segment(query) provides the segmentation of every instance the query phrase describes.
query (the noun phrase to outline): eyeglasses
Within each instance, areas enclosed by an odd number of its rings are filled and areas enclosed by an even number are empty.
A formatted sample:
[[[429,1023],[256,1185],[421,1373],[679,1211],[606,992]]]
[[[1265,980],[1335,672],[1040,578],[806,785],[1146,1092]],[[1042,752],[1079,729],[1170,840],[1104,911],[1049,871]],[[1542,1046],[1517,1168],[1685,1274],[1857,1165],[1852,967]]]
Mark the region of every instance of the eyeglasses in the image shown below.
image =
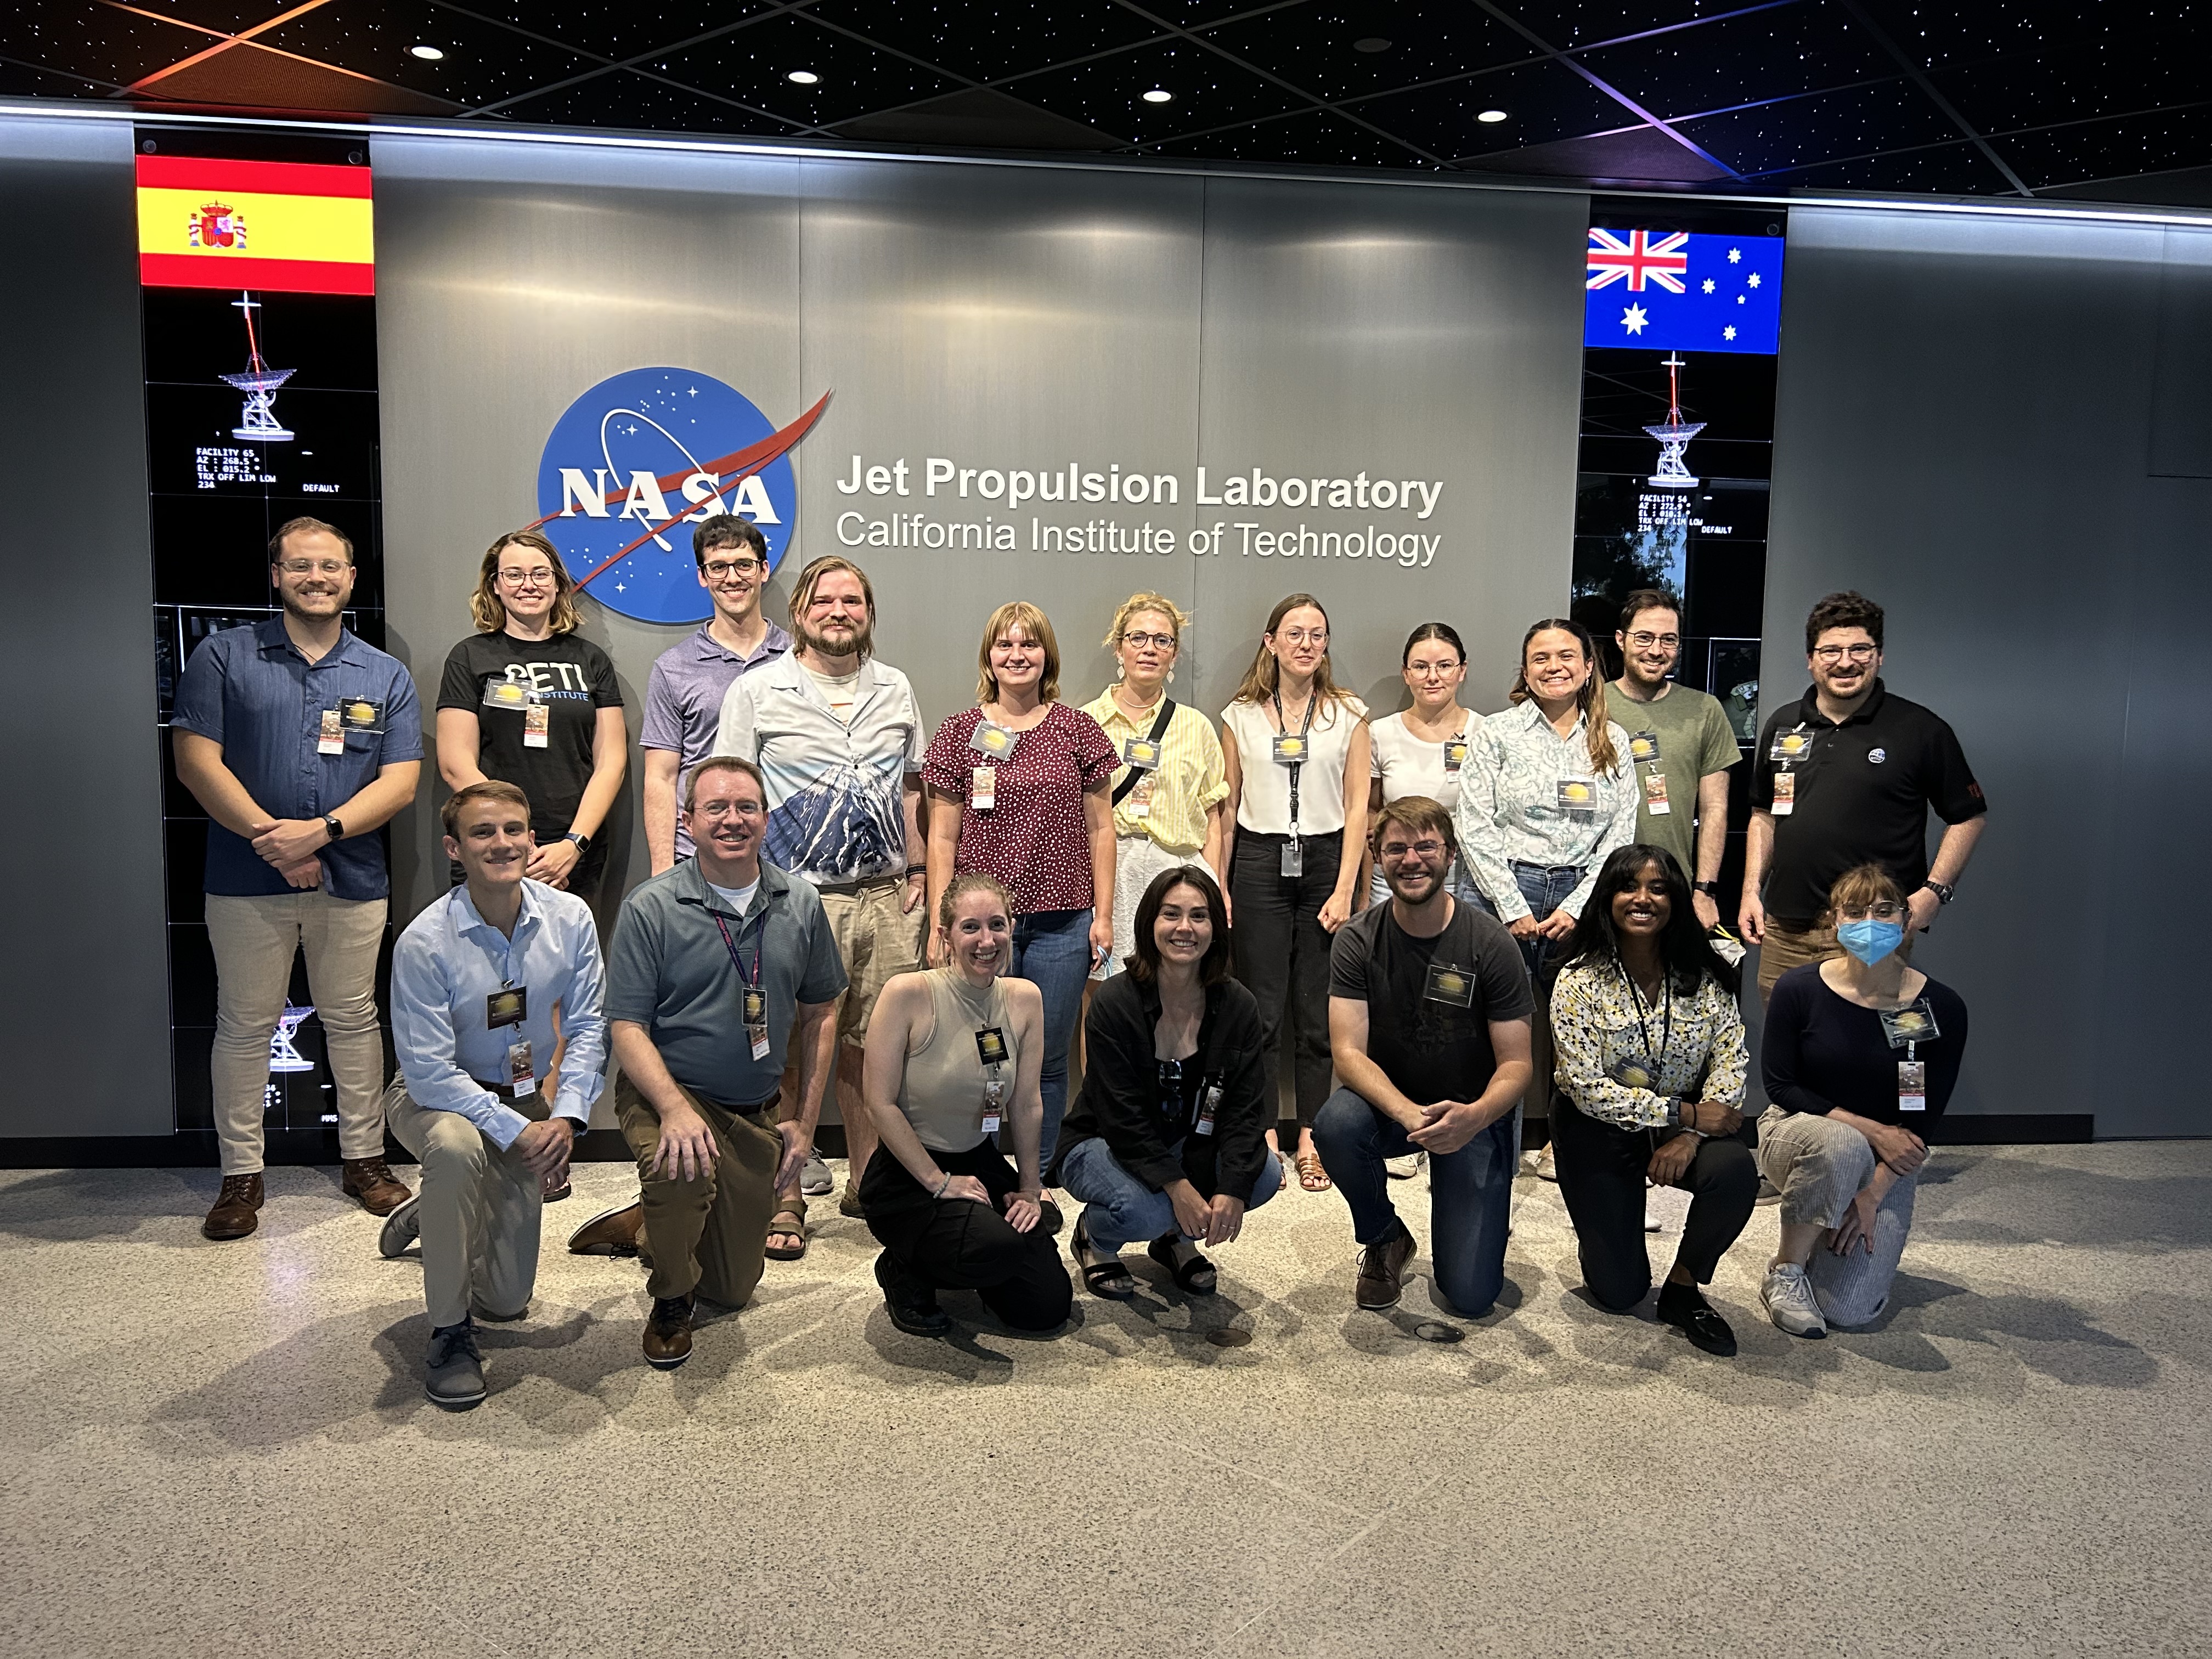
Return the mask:
[[[1885,921],[1894,921],[1904,914],[1904,907],[1887,902],[1881,902],[1868,907],[1846,907],[1840,909],[1838,914],[1842,919],[1848,921],[1870,919]]]
[[[732,560],[710,560],[702,566],[703,572],[711,581],[723,581],[733,575],[753,576],[765,568],[761,560],[751,558]]]
[[[557,586],[557,577],[551,569],[501,569],[497,574],[499,581],[508,586],[520,588],[540,586]]]
[[[1823,663],[1832,665],[1847,657],[1854,662],[1870,662],[1877,653],[1879,647],[1871,643],[1856,643],[1847,646],[1824,646],[1815,648],[1811,653],[1814,659]]]
[[[1293,629],[1283,630],[1273,637],[1290,646],[1310,645],[1325,647],[1329,635],[1326,628],[1315,629]]]
[[[1164,651],[1175,649],[1179,642],[1175,636],[1164,634],[1132,631],[1121,635],[1121,643],[1141,648],[1150,647]]]
[[[327,576],[337,576],[350,568],[346,562],[334,559],[317,561],[295,559],[281,562],[278,568],[286,574],[298,576],[319,574]]]
[[[1417,854],[1425,859],[1431,858],[1445,851],[1445,843],[1431,836],[1411,844],[1392,842],[1384,843],[1379,850],[1378,856],[1384,862],[1400,861],[1409,854]]]
[[[1656,645],[1661,645],[1671,649],[1680,647],[1680,639],[1678,634],[1656,634],[1648,631],[1639,631],[1626,635],[1630,647],[1641,650],[1648,649]]]
[[[764,812],[764,806],[757,800],[740,799],[702,803],[690,809],[691,814],[711,823],[727,817],[762,817]]]

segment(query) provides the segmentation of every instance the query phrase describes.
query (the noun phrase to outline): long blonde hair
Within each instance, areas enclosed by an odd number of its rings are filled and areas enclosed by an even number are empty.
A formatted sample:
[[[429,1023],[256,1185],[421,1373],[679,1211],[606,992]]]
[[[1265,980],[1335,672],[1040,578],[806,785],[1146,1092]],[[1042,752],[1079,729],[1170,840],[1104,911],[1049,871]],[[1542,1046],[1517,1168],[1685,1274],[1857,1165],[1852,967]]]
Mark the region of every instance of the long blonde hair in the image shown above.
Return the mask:
[[[482,560],[478,586],[470,601],[472,619],[478,633],[495,633],[505,628],[507,612],[499,596],[497,579],[501,554],[510,545],[526,546],[546,556],[555,577],[556,592],[549,618],[550,631],[556,635],[572,632],[580,625],[581,617],[576,600],[578,587],[550,540],[537,531],[525,530],[501,535],[491,545]]]
[[[1619,756],[1611,739],[1604,679],[1593,638],[1584,625],[1570,619],[1553,617],[1540,620],[1529,627],[1522,641],[1520,668],[1508,698],[1516,706],[1534,699],[1526,678],[1527,647],[1540,631],[1566,631],[1577,640],[1589,667],[1589,676],[1577,699],[1585,726],[1587,748],[1593,768],[1602,775],[1613,773],[1619,767]]]
[[[1279,683],[1279,663],[1267,644],[1267,638],[1273,635],[1288,613],[1300,608],[1311,608],[1323,615],[1325,629],[1330,626],[1327,611],[1319,600],[1310,594],[1300,592],[1284,597],[1271,611],[1263,632],[1263,639],[1231,702],[1262,702],[1275,696]],[[1313,693],[1316,700],[1325,699],[1332,702],[1348,702],[1352,694],[1334,683],[1328,653],[1325,650],[1314,674]]]
[[[1058,699],[1060,659],[1053,628],[1041,609],[1028,601],[1017,600],[1000,605],[987,621],[979,648],[976,701],[979,705],[997,699],[999,686],[990,662],[991,648],[996,640],[1007,635],[1017,628],[1030,635],[1043,649],[1044,661],[1039,684],[1039,703],[1049,703]]]

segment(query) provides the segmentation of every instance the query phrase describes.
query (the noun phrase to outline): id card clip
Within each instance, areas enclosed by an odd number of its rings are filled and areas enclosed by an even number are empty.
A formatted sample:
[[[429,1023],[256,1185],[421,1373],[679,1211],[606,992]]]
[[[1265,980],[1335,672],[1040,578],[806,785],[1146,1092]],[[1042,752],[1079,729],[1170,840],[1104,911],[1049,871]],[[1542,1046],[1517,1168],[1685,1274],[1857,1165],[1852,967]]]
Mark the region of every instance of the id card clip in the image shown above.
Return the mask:
[[[532,1044],[526,1038],[510,1044],[507,1050],[507,1066],[513,1093],[520,1099],[536,1094],[536,1082],[532,1060]]]
[[[1284,878],[1297,878],[1302,876],[1303,867],[1302,842],[1294,836],[1284,842],[1281,853],[1281,873]]]

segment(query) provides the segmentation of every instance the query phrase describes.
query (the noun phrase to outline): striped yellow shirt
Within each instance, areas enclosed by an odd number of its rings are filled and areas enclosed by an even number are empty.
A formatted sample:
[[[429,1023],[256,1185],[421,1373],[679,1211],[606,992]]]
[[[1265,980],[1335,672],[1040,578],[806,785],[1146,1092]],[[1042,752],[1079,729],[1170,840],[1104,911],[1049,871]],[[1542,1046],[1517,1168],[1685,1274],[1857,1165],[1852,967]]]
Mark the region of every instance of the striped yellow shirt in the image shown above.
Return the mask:
[[[1192,705],[1179,702],[1162,741],[1161,762],[1154,775],[1147,816],[1138,817],[1135,811],[1143,784],[1130,792],[1114,811],[1116,836],[1146,835],[1168,851],[1195,857],[1204,844],[1207,811],[1228,796],[1224,758],[1209,717]],[[1103,727],[1119,757],[1129,738],[1147,738],[1157,713],[1135,724],[1116,702],[1109,688],[1084,708]],[[1130,769],[1120,764],[1114,774],[1114,787],[1118,789]]]

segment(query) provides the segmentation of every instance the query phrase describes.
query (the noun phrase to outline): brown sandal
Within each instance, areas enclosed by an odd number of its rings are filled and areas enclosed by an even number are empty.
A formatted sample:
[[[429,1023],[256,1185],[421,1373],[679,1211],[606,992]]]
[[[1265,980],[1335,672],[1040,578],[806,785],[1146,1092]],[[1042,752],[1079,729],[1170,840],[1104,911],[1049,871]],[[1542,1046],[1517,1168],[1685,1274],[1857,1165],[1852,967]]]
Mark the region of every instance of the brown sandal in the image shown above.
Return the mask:
[[[767,1237],[770,1242],[780,1237],[794,1237],[799,1241],[795,1248],[789,1245],[778,1246],[771,1242],[764,1244],[764,1254],[768,1258],[779,1261],[796,1261],[805,1256],[807,1246],[805,1226],[806,1203],[804,1198],[779,1198],[777,1209],[768,1224]]]
[[[1320,1192],[1329,1190],[1333,1184],[1324,1168],[1317,1152],[1308,1151],[1297,1153],[1295,1165],[1303,1189],[1309,1192]]]

